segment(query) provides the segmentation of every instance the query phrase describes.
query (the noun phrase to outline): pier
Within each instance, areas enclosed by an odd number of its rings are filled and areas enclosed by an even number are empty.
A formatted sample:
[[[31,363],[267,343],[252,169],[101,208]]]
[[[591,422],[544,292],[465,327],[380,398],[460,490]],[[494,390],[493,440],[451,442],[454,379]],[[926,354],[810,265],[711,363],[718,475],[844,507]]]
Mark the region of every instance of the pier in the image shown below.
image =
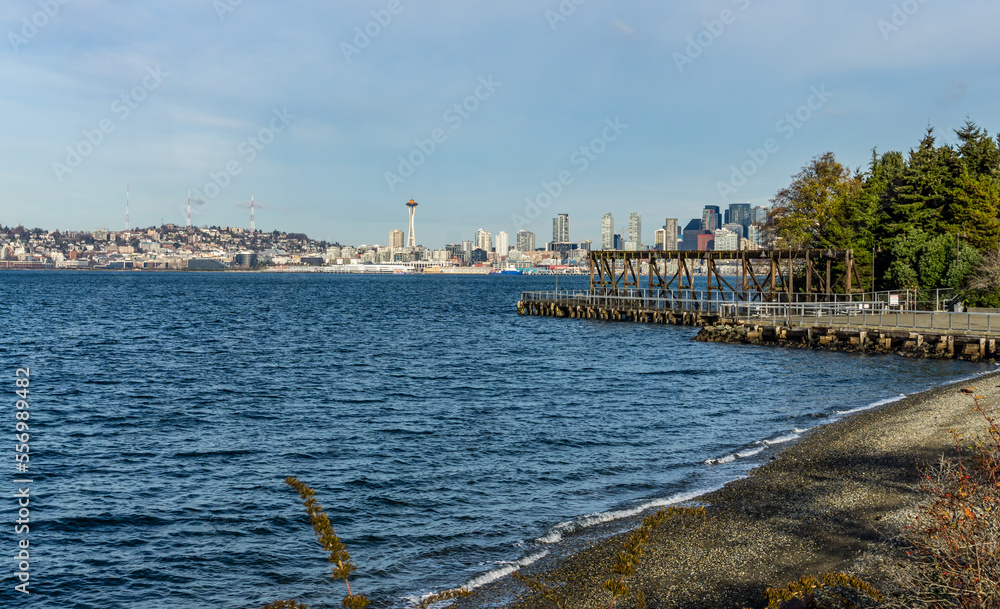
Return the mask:
[[[796,250],[786,251],[696,252],[591,252],[591,289],[584,291],[524,291],[517,305],[518,314],[576,319],[685,325],[700,328],[697,341],[813,347],[862,352],[894,352],[917,356],[990,361],[999,360],[1000,316],[997,312],[967,312],[947,310],[951,302],[946,290],[925,294],[905,290],[894,292],[865,292],[850,250]],[[704,273],[703,285],[695,287],[695,269]]]

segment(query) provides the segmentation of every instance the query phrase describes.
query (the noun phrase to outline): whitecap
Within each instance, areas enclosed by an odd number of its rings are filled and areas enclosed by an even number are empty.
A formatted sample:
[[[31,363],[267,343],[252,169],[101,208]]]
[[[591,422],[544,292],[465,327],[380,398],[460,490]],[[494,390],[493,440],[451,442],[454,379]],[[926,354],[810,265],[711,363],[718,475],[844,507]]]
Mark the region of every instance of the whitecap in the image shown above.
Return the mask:
[[[702,495],[718,489],[722,485],[678,494],[668,498],[654,499],[633,508],[624,509],[586,515],[570,521],[562,522],[554,526],[543,536],[537,539],[538,543],[551,544],[561,541],[565,535],[572,533],[597,525],[617,520],[636,516],[648,510],[660,507],[666,507],[692,500]]]

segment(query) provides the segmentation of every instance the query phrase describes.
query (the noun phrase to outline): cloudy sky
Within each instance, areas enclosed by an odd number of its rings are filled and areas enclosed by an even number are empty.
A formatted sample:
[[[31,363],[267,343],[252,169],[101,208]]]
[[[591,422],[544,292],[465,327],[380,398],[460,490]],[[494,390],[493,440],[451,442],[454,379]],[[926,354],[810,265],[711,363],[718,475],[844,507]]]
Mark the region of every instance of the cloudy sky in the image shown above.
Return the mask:
[[[0,224],[78,230],[123,229],[126,183],[131,189],[131,225],[184,224],[188,190],[195,192],[194,225],[248,226],[250,192],[256,194],[258,229],[288,231],[355,245],[387,242],[389,230],[407,225],[406,200],[417,199],[417,241],[431,248],[473,237],[478,227],[494,233],[528,228],[548,241],[555,213],[570,213],[573,240],[600,239],[600,217],[610,210],[620,230],[633,210],[642,214],[645,243],[667,216],[688,220],[707,204],[746,202],[764,205],[810,158],[830,150],[851,167],[865,166],[873,148],[909,150],[931,124],[946,142],[968,116],[992,133],[1000,130],[1000,37],[1000,4],[992,0],[843,0],[839,2],[716,0],[683,3],[646,0],[507,0],[491,2],[428,0],[144,0],[3,0],[0,21],[6,44],[0,52],[0,185]]]

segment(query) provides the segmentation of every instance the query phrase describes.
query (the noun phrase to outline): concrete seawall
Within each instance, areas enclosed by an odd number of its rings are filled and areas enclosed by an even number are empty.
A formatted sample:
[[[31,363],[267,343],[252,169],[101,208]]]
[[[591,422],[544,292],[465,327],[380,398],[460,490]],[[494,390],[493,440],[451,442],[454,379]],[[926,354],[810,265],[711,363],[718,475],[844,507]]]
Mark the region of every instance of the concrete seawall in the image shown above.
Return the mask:
[[[994,362],[1000,360],[996,337],[970,333],[964,334],[933,331],[919,331],[842,327],[791,327],[755,324],[751,322],[733,322],[703,326],[694,340],[701,342],[715,342],[739,344],[770,345],[794,348],[815,348],[846,352],[869,353],[894,353],[911,357],[939,359],[957,359],[976,362]]]

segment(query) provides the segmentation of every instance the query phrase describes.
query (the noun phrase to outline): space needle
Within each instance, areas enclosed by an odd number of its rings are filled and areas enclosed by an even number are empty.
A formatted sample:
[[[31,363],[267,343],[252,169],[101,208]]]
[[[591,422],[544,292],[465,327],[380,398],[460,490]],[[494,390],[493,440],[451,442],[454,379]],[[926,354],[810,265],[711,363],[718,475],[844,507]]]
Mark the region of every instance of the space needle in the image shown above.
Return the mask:
[[[412,199],[405,204],[409,209],[409,224],[408,247],[412,248],[416,246],[414,220],[415,210],[418,205],[419,204]]]

